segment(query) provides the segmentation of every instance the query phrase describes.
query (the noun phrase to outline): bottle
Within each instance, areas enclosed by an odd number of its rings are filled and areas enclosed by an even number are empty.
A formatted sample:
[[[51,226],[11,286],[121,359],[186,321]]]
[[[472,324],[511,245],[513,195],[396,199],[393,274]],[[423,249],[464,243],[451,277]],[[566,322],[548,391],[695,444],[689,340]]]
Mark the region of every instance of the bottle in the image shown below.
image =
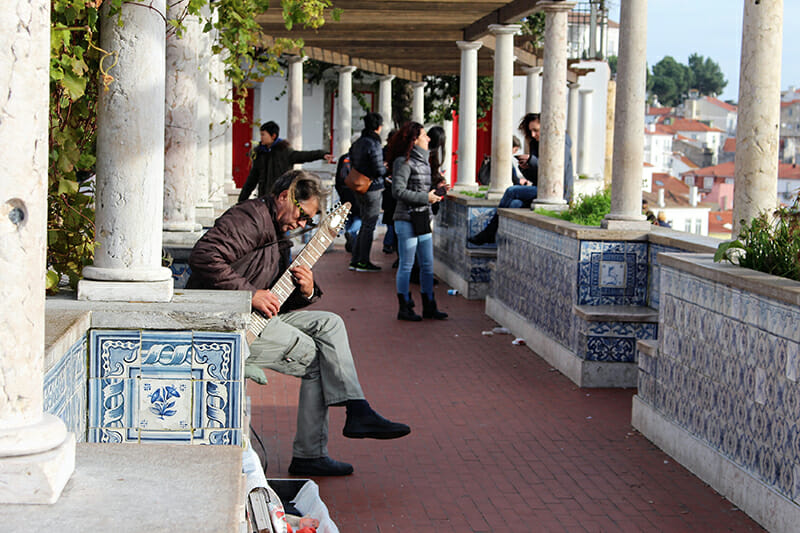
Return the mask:
[[[454,289],[449,289],[448,291],[447,289],[447,294],[452,296],[455,295],[459,295],[458,290]]]

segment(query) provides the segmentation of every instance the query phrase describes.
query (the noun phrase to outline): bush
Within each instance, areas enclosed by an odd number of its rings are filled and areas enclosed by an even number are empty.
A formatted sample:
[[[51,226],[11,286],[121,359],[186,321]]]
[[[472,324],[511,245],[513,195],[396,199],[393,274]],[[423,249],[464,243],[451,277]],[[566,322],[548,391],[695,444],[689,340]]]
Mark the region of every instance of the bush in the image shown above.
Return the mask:
[[[724,260],[742,267],[794,280],[800,281],[800,191],[791,206],[779,208],[771,214],[767,212],[763,212],[748,224],[743,221],[738,238],[734,241],[722,243],[715,254],[714,261],[719,262]]]
[[[589,196],[580,196],[577,200],[570,204],[569,210],[563,211],[554,211],[542,209],[538,209],[534,212],[544,215],[562,219],[567,221],[586,226],[600,226],[601,222],[610,211],[611,195],[610,189],[606,189]]]

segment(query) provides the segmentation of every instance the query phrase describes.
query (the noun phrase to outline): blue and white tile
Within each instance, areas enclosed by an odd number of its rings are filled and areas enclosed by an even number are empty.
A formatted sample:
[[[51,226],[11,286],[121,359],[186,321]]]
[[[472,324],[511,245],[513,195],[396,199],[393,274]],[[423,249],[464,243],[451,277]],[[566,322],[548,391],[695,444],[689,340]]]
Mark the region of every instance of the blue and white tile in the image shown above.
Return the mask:
[[[196,429],[193,433],[193,438],[192,443],[202,445],[231,445],[238,446],[242,444],[242,429]]]
[[[140,356],[141,338],[140,331],[108,330],[91,330],[90,335],[90,378],[119,377],[129,377],[131,368],[140,368]]]
[[[230,382],[199,380],[193,382],[194,394],[192,421],[192,428],[241,428],[242,391],[240,382]]]
[[[193,337],[194,354],[192,364],[193,369],[202,371],[198,379],[213,379],[225,381],[241,379],[243,361],[242,346],[244,345],[241,334],[237,333],[215,332],[194,332]]]
[[[153,430],[147,429],[142,429],[139,431],[140,437],[140,442],[144,443],[147,442],[177,444],[192,444],[192,433],[191,428],[187,428],[187,430],[183,431]]]
[[[138,409],[138,379],[124,379],[116,378],[100,379],[94,378],[89,380],[89,396],[88,400],[89,422],[89,428],[130,428],[135,427],[135,415]]]
[[[144,330],[141,335],[141,375],[149,377],[161,377],[169,379],[191,379],[192,361],[192,331],[152,331]]]
[[[112,444],[119,443],[139,443],[139,433],[137,429],[133,428],[89,428],[88,433],[88,442],[93,443],[108,443]]]
[[[139,382],[139,397],[137,427],[143,430],[152,430],[187,431],[191,429],[192,407],[192,399],[191,380],[185,379],[159,379],[143,377]]]

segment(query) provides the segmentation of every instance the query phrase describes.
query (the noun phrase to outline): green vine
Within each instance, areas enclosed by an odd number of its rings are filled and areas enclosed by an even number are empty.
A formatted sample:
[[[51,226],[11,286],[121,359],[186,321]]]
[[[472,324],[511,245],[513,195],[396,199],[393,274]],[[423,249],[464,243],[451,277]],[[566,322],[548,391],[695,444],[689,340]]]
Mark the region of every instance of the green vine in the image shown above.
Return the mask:
[[[94,173],[96,158],[96,118],[98,93],[114,83],[113,70],[116,66],[117,52],[99,48],[99,22],[101,5],[108,10],[107,16],[118,17],[118,24],[124,24],[120,15],[123,5],[136,5],[146,9],[157,10],[146,0],[51,0],[51,27],[47,263],[46,289],[50,293],[58,292],[62,280],[68,280],[70,286],[76,286],[84,266],[92,264],[95,250],[94,233]],[[218,54],[224,64],[225,76],[238,90],[237,104],[243,109],[247,84],[279,71],[278,57],[286,51],[303,46],[302,41],[282,38],[265,44],[256,16],[269,8],[269,0],[190,0],[177,18],[168,20],[166,13],[157,12],[165,21],[165,34],[181,38],[184,34],[187,16],[200,17],[203,31],[216,37],[211,53]],[[341,10],[332,8],[331,0],[281,0],[282,17],[287,28],[298,26],[317,28],[324,24],[326,14],[338,21]],[[213,8],[216,16],[209,17],[209,8]]]

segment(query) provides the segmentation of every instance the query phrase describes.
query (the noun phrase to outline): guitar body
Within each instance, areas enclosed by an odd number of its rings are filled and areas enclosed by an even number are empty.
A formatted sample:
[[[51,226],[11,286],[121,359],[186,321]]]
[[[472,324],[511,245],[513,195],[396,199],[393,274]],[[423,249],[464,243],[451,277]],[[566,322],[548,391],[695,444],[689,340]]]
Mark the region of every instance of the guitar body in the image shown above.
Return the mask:
[[[304,265],[311,269],[316,262],[333,242],[339,232],[343,228],[352,205],[347,202],[333,209],[319,225],[314,235],[294,259],[287,269],[270,289],[278,298],[281,306],[296,288],[290,271],[295,266]],[[264,329],[270,319],[257,311],[251,313],[246,335],[248,345],[252,343]]]

